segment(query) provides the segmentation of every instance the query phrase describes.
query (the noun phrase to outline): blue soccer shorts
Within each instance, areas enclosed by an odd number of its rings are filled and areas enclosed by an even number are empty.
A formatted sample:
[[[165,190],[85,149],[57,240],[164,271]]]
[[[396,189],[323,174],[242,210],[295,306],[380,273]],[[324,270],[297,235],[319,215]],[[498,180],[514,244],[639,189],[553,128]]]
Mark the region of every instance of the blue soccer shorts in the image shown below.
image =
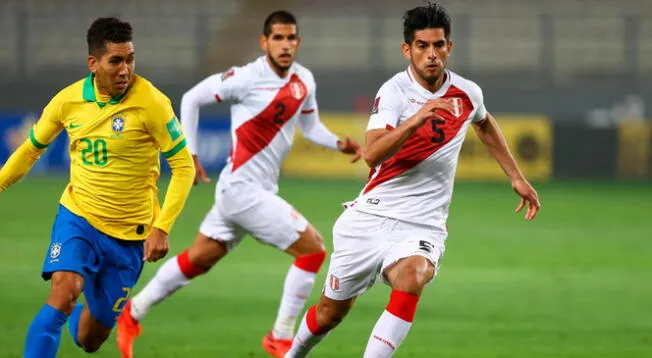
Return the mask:
[[[107,327],[113,327],[142,271],[143,265],[143,241],[131,241],[115,239],[102,233],[93,227],[83,218],[74,214],[60,204],[59,209],[53,227],[50,245],[44,261],[42,276],[45,280],[49,280],[54,272],[61,271],[68,271],[78,273],[84,277],[84,286],[83,291],[87,305],[93,317]]]

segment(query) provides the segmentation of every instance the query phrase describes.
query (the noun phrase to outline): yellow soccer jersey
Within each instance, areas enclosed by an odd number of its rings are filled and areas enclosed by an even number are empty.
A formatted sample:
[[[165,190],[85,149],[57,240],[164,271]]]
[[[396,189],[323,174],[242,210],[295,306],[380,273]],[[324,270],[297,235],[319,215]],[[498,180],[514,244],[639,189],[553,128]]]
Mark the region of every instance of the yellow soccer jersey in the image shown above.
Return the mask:
[[[168,159],[181,151],[188,156],[185,139],[169,99],[144,78],[135,75],[132,85],[125,94],[116,98],[104,98],[97,92],[92,75],[67,87],[56,95],[45,108],[39,121],[34,127],[30,135],[31,143],[38,148],[45,148],[64,128],[69,135],[70,181],[61,198],[61,204],[74,213],[85,218],[94,227],[110,236],[127,240],[138,240],[146,238],[159,213],[156,183],[160,173],[159,151]],[[158,227],[168,232],[174,218],[169,223]]]

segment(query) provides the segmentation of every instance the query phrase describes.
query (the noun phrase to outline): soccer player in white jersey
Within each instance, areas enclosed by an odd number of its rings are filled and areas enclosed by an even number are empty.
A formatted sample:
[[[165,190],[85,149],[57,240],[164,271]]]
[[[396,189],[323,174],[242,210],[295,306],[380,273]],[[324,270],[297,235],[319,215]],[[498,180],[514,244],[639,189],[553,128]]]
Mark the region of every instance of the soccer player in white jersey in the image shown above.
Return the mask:
[[[371,169],[370,178],[357,199],[340,216],[333,229],[334,249],[323,294],[319,302],[306,312],[287,357],[304,357],[332,329],[343,319],[357,298],[373,285],[378,274],[392,289],[388,304],[372,331],[363,357],[391,357],[406,336],[413,320],[420,295],[425,285],[434,278],[445,247],[446,224],[459,152],[468,127],[473,125],[479,137],[510,179],[514,190],[522,198],[516,212],[527,206],[526,220],[533,220],[540,206],[537,194],[519,169],[495,120],[485,109],[482,92],[478,85],[446,69],[446,64],[452,48],[450,18],[442,7],[435,3],[408,10],[404,16],[404,36],[403,53],[410,63],[407,69],[397,74],[381,87],[375,100],[367,130],[364,157]]]
[[[353,161],[359,160],[362,153],[360,145],[348,138],[341,140],[324,127],[319,119],[313,75],[309,70],[293,61],[300,42],[295,17],[286,11],[277,11],[267,17],[259,43],[266,54],[242,67],[234,67],[226,72],[209,76],[184,94],[181,104],[181,120],[200,181],[209,182],[197,156],[197,133],[199,106],[222,101],[231,101],[232,147],[228,161],[217,183],[215,204],[205,217],[195,241],[187,250],[166,262],[144,289],[126,304],[123,314],[118,321],[118,345],[123,357],[131,357],[133,341],[141,332],[139,322],[153,305],[163,300],[197,276],[204,273],[236,246],[248,232],[263,243],[277,247],[296,258],[286,277],[277,318],[272,330],[263,339],[263,347],[273,356],[282,357],[291,346],[296,319],[302,310],[314,284],[316,275],[326,256],[321,236],[291,205],[276,195],[280,166],[291,146],[296,126],[300,127],[304,136],[315,143],[353,156]]]

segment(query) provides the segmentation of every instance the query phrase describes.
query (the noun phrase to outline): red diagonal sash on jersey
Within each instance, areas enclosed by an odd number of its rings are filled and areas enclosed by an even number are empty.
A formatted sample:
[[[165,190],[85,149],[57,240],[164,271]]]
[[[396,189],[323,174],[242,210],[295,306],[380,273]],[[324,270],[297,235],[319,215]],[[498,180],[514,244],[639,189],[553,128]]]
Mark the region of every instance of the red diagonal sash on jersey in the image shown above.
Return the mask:
[[[438,115],[445,119],[442,121],[430,120],[416,131],[404,144],[398,152],[388,160],[383,163],[377,173],[372,169],[370,173],[370,177],[368,182],[364,189],[364,193],[370,192],[373,188],[386,181],[397,176],[414,167],[432,155],[452,140],[457,134],[473,109],[473,106],[467,94],[463,91],[452,85],[443,97],[446,98],[452,98],[456,102],[455,111],[458,116],[453,115],[443,111],[437,111]]]
[[[300,107],[307,93],[307,87],[296,74],[293,74],[288,83],[279,90],[275,97],[266,108],[253,118],[247,121],[236,129],[236,144],[235,148],[231,153],[231,157],[233,165],[232,171],[234,171],[267,146],[273,139],[287,121],[292,118]]]

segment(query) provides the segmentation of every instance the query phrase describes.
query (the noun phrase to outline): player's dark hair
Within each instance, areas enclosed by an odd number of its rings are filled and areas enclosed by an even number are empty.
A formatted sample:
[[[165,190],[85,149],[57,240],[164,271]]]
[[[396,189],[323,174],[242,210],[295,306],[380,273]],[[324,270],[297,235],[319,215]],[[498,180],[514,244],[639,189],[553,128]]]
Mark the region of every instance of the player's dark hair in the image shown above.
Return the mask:
[[[446,39],[449,40],[451,31],[451,19],[444,8],[440,4],[427,2],[427,6],[419,6],[407,11],[406,12],[403,17],[404,39],[405,43],[410,44],[414,41],[414,34],[416,30],[421,30],[429,28],[443,28]]]
[[[271,30],[272,25],[277,24],[284,24],[297,25],[297,29],[298,27],[297,22],[295,16],[289,12],[284,10],[280,10],[272,13],[267,17],[264,23],[263,30],[263,34],[267,37],[271,34],[272,28]]]
[[[131,42],[133,38],[133,30],[130,24],[113,17],[107,17],[105,18],[98,18],[92,23],[87,32],[87,42],[89,55],[99,57],[106,51],[106,42],[119,43]]]

